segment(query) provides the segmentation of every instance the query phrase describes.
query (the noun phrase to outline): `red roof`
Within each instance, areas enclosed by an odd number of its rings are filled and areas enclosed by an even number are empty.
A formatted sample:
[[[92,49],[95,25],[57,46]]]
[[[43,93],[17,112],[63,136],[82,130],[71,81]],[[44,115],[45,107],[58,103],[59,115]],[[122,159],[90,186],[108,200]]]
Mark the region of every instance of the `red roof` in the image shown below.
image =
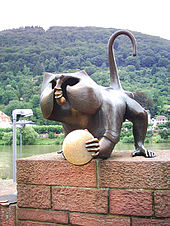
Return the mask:
[[[1,111],[0,112],[0,122],[11,122],[10,117],[6,115],[6,114]]]
[[[168,118],[164,116],[158,116],[157,115],[156,120],[168,120]]]

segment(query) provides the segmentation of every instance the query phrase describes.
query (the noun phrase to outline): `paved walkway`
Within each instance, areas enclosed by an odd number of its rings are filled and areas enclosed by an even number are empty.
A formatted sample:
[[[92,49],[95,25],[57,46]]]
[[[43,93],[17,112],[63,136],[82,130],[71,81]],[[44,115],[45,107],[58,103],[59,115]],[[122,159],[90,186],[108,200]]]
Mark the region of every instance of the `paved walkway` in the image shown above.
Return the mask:
[[[15,184],[12,179],[8,180],[4,180],[0,179],[0,197],[6,195],[12,194],[17,192],[16,186],[16,182]]]

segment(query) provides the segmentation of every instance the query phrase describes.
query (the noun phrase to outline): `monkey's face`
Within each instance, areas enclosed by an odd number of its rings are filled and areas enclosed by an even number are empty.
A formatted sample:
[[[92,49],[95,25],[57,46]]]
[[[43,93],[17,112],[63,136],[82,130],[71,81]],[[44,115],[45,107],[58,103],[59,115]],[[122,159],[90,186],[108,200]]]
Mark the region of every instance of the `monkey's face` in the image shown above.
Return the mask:
[[[68,99],[67,92],[67,86],[73,86],[77,84],[80,80],[80,78],[72,77],[74,76],[62,75],[57,75],[56,74],[55,79],[53,79],[51,83],[52,83],[52,88],[54,91],[55,98],[58,104],[60,105],[64,105]]]

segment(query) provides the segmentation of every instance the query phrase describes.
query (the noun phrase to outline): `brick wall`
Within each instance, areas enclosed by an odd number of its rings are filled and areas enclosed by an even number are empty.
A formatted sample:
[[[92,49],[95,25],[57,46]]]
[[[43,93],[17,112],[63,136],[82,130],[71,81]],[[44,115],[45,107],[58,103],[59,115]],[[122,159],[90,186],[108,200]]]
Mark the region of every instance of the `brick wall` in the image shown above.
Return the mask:
[[[168,168],[170,156],[168,157],[170,151],[156,151],[157,157],[153,159],[148,159],[141,157],[132,158],[129,151],[124,152],[115,152],[109,160],[93,160],[89,163],[83,166],[75,166],[62,159],[62,157],[54,153],[22,159],[17,161],[17,179],[18,187],[17,216],[18,220],[17,225],[35,225],[40,226],[61,224],[86,225],[99,225],[116,226],[161,225],[166,226],[170,225],[170,213],[169,209],[170,195],[168,188]]]
[[[15,226],[16,218],[16,206],[15,204],[5,205],[7,206],[3,205],[0,204],[0,226]]]

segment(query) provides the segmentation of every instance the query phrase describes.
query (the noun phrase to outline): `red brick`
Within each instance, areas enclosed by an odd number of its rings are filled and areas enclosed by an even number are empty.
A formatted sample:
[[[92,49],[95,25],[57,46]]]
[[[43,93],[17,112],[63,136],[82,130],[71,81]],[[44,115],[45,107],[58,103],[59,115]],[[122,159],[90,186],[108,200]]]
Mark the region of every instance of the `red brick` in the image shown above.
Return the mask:
[[[0,226],[15,226],[16,216],[16,205],[14,205],[4,206],[0,205]]]
[[[169,226],[170,224],[170,220],[166,219],[162,220],[158,219],[144,219],[136,218],[132,218],[132,226]]]
[[[138,158],[140,159],[143,157],[138,157],[132,158],[132,156],[130,161],[128,161],[123,158],[123,160],[121,161],[116,161],[116,158],[114,159],[107,160],[103,161],[99,161],[99,186],[105,188],[120,188],[147,189],[168,189],[168,162],[164,161],[161,162],[152,160],[150,161],[146,160],[140,161],[135,160]]]
[[[91,226],[110,226],[130,226],[130,218],[122,217],[117,217],[104,215],[88,214],[75,213],[71,213],[70,216],[70,223],[74,225]]]
[[[52,223],[39,222],[27,221],[20,221],[20,219],[17,223],[17,226],[56,226],[56,224]]]
[[[108,194],[107,190],[101,189],[73,188],[53,187],[52,192],[53,209],[59,210],[74,211],[82,212],[97,213],[107,213],[108,205]]]
[[[17,184],[34,184],[49,185],[66,186],[70,186],[79,187],[77,186],[86,187],[96,187],[96,161],[94,160],[87,164],[82,166],[76,166],[68,162],[55,153],[45,154],[47,155],[34,156],[29,158],[23,159],[17,161]]]
[[[50,191],[50,187],[48,186],[44,186],[26,185],[18,185],[17,190],[18,191],[17,196],[17,205],[20,207],[24,207],[41,208],[51,208]]]
[[[25,208],[27,209],[22,208],[18,208],[17,211],[17,217],[19,220],[23,220],[38,221],[42,222],[57,223],[68,224],[68,213],[59,211],[58,212],[56,211],[41,210],[37,209],[31,209]]]
[[[146,216],[152,216],[152,196],[150,191],[143,191],[125,190],[111,190],[110,193],[110,213],[112,214],[127,215]]]
[[[155,208],[154,206],[155,212],[155,216],[158,217],[170,217],[170,190],[168,191],[155,191],[154,194],[154,200]]]

